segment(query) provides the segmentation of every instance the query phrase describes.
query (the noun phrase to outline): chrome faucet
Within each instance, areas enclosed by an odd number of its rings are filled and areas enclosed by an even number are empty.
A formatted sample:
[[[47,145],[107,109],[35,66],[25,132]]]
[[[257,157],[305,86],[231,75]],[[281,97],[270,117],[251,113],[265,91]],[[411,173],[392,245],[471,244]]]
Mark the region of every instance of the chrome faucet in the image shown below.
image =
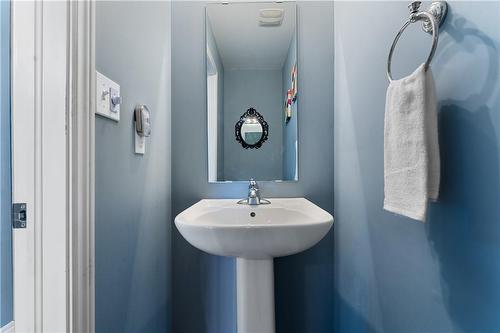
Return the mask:
[[[252,179],[251,179],[249,183],[248,191],[247,202],[250,205],[259,205],[261,200],[260,190],[258,185],[256,181]]]
[[[257,183],[254,179],[250,179],[247,198],[239,200],[237,203],[240,204],[256,205],[265,204],[270,204],[270,200],[262,199],[261,196],[259,187]]]

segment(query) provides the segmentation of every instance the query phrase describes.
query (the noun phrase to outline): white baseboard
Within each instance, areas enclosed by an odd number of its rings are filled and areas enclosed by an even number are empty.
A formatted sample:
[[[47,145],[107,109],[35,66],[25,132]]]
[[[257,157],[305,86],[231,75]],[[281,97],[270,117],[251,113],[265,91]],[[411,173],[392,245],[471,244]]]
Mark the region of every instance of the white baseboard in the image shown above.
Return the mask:
[[[15,332],[14,325],[14,321],[12,321],[0,328],[0,333],[13,333]]]

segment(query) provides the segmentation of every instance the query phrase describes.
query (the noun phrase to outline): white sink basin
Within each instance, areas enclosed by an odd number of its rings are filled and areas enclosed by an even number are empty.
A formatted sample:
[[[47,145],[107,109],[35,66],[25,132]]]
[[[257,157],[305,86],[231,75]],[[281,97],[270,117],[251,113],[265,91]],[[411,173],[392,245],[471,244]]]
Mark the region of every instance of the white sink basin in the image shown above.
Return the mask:
[[[324,237],[333,224],[333,218],[330,214],[304,198],[270,199],[271,204],[254,206],[236,204],[237,200],[229,199],[218,199],[202,200],[184,211],[176,217],[175,223],[182,236],[191,244],[199,249],[212,254],[223,256],[231,256],[252,259],[265,259],[294,254],[310,248]]]
[[[326,235],[333,223],[333,216],[304,198],[270,199],[271,204],[255,206],[239,205],[236,199],[224,199],[202,200],[185,210],[175,218],[176,227],[189,243],[201,250],[216,255],[236,257],[237,313],[237,333],[274,333],[274,285],[273,258],[294,254],[312,247]]]

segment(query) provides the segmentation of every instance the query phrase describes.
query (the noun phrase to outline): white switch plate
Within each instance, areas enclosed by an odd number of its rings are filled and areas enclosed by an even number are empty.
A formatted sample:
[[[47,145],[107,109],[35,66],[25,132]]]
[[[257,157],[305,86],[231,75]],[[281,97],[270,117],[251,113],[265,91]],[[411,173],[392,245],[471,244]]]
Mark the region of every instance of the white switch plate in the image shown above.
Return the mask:
[[[146,138],[138,135],[134,125],[135,141],[135,153],[138,154],[145,154],[145,149],[146,143],[145,145]]]
[[[116,105],[115,107],[112,107],[111,100],[111,93],[115,96],[120,96],[120,86],[116,83],[102,74],[96,70],[96,114],[100,115],[107,118],[114,120],[118,122],[120,119],[120,105]]]

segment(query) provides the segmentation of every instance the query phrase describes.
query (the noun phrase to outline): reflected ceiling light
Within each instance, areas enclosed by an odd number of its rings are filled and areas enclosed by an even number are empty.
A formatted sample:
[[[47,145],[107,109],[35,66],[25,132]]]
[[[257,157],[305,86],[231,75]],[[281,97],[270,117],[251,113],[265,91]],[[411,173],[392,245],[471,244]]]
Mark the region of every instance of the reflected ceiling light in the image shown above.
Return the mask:
[[[284,15],[284,10],[279,8],[271,8],[269,9],[260,9],[259,22],[260,26],[280,26],[282,23]]]

